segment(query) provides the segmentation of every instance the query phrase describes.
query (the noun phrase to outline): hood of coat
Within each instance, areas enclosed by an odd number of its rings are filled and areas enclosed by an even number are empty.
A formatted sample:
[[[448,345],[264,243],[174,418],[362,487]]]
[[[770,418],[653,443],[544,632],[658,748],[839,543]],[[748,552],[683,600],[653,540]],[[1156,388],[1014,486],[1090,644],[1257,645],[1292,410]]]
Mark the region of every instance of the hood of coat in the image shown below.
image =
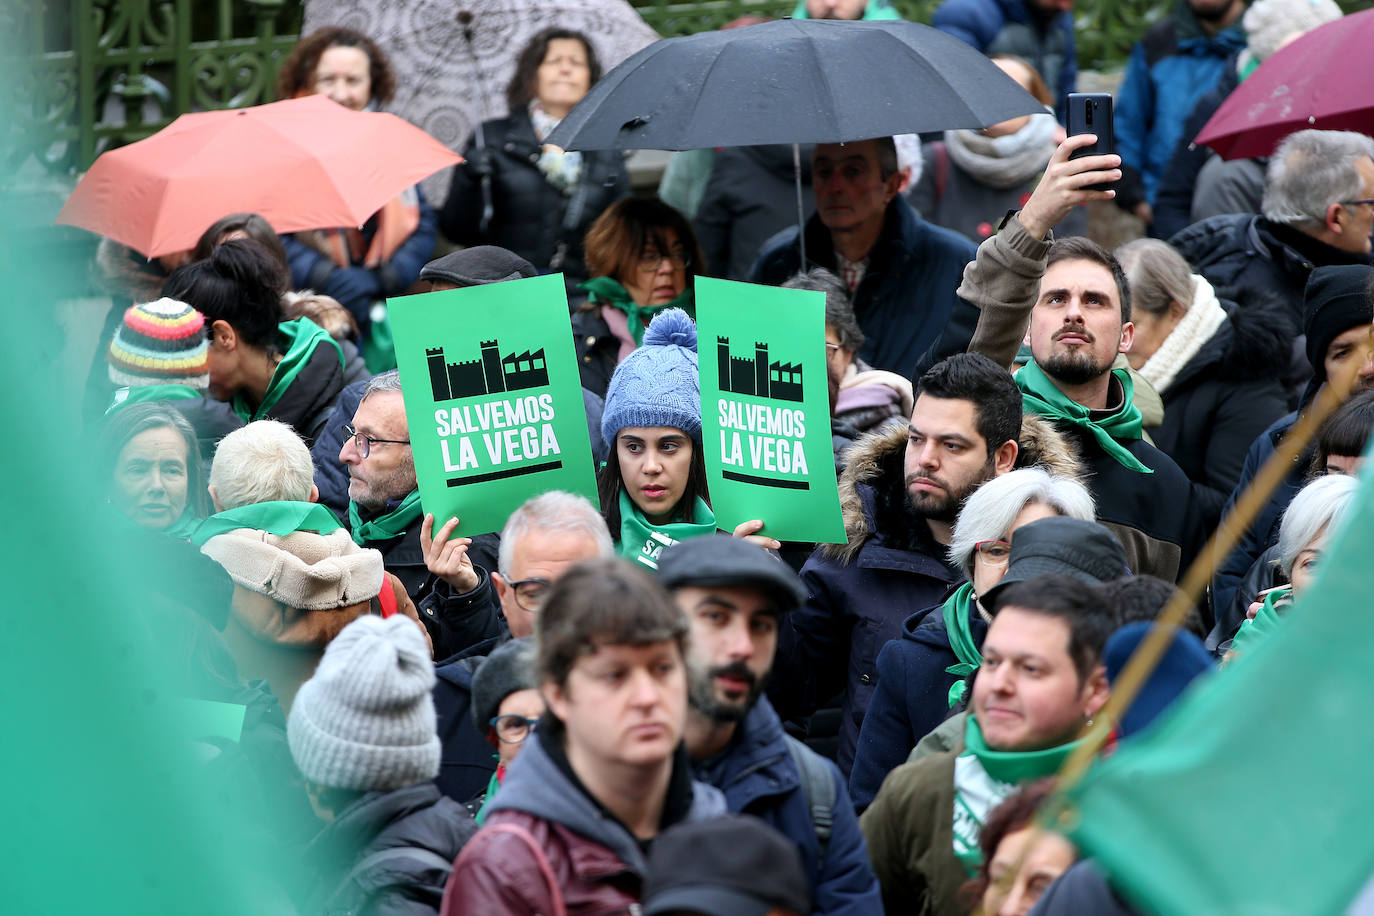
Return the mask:
[[[642,876],[647,871],[647,860],[638,842],[623,825],[602,813],[585,792],[573,784],[542,746],[541,740],[549,740],[538,732],[531,732],[520,753],[508,770],[502,788],[487,807],[487,816],[502,810],[518,811],[556,823],[583,837],[608,848],[625,864]],[[726,813],[725,797],[714,787],[693,781],[692,786],[692,802],[686,821],[697,821]]]
[[[135,303],[151,302],[161,297],[161,292],[168,275],[158,261],[145,258],[134,250],[107,238],[102,238],[96,249],[95,265],[100,286],[113,295],[128,299]]]
[[[889,428],[859,438],[846,453],[848,464],[839,481],[839,495],[847,539],[845,543],[823,545],[824,555],[846,564],[852,563],[867,542],[890,528],[882,522],[893,515],[900,518],[905,499],[904,460],[908,429],[906,425],[893,423]],[[1069,441],[1041,417],[1026,413],[1023,418],[1017,467],[1039,466],[1057,475],[1080,478],[1086,471]]]
[[[1278,295],[1251,295],[1242,309],[1219,289],[1217,297],[1227,313],[1226,320],[1179,372],[1169,388],[1169,394],[1176,394],[1189,381],[1203,374],[1211,374],[1222,379],[1238,381],[1251,381],[1278,377],[1289,365],[1291,341],[1300,332],[1292,326],[1291,310]]]

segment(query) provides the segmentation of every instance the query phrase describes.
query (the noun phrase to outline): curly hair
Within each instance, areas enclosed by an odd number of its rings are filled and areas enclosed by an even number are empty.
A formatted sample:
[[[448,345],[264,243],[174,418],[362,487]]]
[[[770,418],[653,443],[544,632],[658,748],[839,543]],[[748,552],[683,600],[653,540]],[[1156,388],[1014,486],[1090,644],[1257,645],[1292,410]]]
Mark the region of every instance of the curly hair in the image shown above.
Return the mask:
[[[349,47],[361,49],[368,58],[372,101],[384,105],[394,97],[396,89],[396,77],[387,57],[371,39],[356,30],[340,27],[326,27],[315,31],[301,39],[281,64],[276,89],[277,99],[292,99],[304,90],[311,91],[315,71],[324,52],[333,47]]]

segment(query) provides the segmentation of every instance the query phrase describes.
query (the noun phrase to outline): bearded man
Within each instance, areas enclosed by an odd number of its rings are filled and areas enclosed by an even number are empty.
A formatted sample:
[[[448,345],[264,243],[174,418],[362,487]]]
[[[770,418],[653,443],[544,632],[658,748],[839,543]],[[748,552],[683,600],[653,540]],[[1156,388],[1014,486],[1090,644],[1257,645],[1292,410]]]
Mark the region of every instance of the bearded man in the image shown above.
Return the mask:
[[[1022,394],[1006,370],[979,354],[957,354],[935,365],[920,378],[908,429],[862,439],[848,453],[849,464],[839,484],[848,543],[819,547],[800,572],[808,597],[782,628],[777,664],[768,696],[783,717],[806,716],[840,692],[844,692],[837,761],[847,779],[861,723],[874,686],[877,654],[887,640],[899,637],[902,621],[915,611],[938,604],[950,586],[963,576],[945,557],[953,523],[967,498],[983,483],[1016,467],[1022,423]]]

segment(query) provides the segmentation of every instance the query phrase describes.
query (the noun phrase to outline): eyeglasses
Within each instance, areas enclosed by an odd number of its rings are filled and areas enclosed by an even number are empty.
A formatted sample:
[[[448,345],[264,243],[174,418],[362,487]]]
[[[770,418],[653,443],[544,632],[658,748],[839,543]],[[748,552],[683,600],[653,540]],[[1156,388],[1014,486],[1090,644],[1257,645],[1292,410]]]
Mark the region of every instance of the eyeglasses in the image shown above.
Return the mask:
[[[523,742],[531,732],[537,728],[538,718],[532,718],[514,714],[497,715],[489,720],[489,724],[494,730],[499,740],[509,744],[518,744]]]
[[[842,347],[838,344],[826,342],[825,347],[827,351],[827,356],[837,353]]]
[[[513,591],[516,604],[527,611],[536,612],[542,607],[548,591],[552,584],[549,580],[541,578],[532,578],[523,580],[506,580],[508,586]]]
[[[1374,205],[1374,198],[1367,198],[1339,202],[1344,206],[1351,207],[1359,205]]]
[[[690,266],[691,258],[685,251],[675,250],[665,254],[655,249],[646,249],[639,255],[637,263],[640,270],[645,271],[656,270],[666,258],[673,269],[684,269]]]
[[[980,558],[989,565],[995,567],[999,567],[1008,565],[1011,546],[1009,542],[1001,540],[986,540],[975,543],[974,549]]]
[[[357,432],[351,425],[343,425],[343,431],[346,437],[352,439],[361,457],[365,459],[370,455],[371,447],[375,444],[410,444],[410,440],[393,440],[374,438],[362,433]]]

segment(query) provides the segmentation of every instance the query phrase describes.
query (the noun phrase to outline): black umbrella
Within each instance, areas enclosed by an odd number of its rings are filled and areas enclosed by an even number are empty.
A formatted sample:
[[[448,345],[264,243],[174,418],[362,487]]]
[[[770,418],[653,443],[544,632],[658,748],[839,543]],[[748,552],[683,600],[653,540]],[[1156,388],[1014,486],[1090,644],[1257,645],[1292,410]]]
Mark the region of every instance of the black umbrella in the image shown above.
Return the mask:
[[[660,40],[629,57],[595,85],[546,139],[564,149],[688,149],[804,142],[829,143],[960,128],[980,128],[1023,115],[1045,111],[1044,107],[972,46],[927,26],[898,21],[781,20],[747,27]]]

